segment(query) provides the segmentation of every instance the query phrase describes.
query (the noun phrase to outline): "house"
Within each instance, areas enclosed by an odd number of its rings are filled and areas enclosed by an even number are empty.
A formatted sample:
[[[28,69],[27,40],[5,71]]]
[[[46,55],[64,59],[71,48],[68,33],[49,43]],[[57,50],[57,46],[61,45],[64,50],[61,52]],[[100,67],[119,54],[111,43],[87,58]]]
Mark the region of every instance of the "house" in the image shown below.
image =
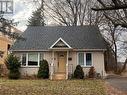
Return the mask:
[[[14,40],[10,38],[10,37],[6,35],[1,32],[0,33],[0,51],[2,56],[0,56],[0,64],[4,64],[4,61],[7,56],[9,52],[9,50],[11,46],[14,42]],[[12,26],[11,28],[11,32],[21,33],[21,31],[20,31],[16,28]]]
[[[21,74],[24,75],[36,75],[38,71],[39,67],[39,63],[44,59],[48,60],[50,71],[50,79],[56,78],[59,79],[68,79],[73,73],[75,69],[78,64],[81,65],[84,71],[85,75],[88,74],[89,68],[92,66],[94,66],[97,73],[100,73],[101,76],[105,76],[104,63],[104,53],[106,50],[105,42],[100,33],[98,27],[94,26],[89,26],[85,25],[87,26],[44,26],[46,27],[40,26],[29,26],[25,31],[22,36],[26,39],[24,40],[17,40],[13,46],[12,46],[11,50],[14,54],[20,58],[21,58]]]
[[[7,37],[1,36],[0,37],[0,49],[1,53],[0,60],[0,64],[4,64],[4,60],[7,56],[8,52],[9,47],[10,49],[11,42]]]
[[[5,59],[9,53],[9,50],[11,46],[14,42],[14,39],[12,39],[7,35],[3,34],[5,33],[0,32],[0,68],[1,72],[0,73],[2,76],[6,75],[8,70],[7,69],[4,63],[5,61]],[[21,35],[21,31],[20,31],[16,28],[12,26],[11,27],[11,32],[20,33]]]

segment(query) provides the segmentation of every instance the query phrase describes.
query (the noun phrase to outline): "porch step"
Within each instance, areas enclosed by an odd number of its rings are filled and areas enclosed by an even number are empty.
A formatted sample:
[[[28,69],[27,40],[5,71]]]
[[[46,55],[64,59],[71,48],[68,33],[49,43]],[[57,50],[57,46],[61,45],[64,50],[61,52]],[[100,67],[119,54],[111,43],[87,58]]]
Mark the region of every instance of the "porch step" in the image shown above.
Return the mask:
[[[53,76],[53,80],[62,80],[66,79],[66,74],[64,73],[55,73]]]

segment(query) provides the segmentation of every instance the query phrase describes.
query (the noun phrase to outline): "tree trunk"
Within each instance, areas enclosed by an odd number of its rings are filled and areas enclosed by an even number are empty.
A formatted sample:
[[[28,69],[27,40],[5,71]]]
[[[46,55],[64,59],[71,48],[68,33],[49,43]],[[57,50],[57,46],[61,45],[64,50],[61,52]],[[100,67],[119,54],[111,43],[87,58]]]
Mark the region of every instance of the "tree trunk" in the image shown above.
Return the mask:
[[[116,72],[118,72],[118,68],[117,59],[117,47],[115,42],[114,46],[115,44],[115,61],[116,67],[115,68]]]
[[[114,72],[118,72],[118,68],[117,59],[117,46],[116,42],[115,35],[116,26],[114,26],[114,28],[111,34],[114,46],[114,51],[115,59],[115,63],[116,65],[114,70],[116,71]]]

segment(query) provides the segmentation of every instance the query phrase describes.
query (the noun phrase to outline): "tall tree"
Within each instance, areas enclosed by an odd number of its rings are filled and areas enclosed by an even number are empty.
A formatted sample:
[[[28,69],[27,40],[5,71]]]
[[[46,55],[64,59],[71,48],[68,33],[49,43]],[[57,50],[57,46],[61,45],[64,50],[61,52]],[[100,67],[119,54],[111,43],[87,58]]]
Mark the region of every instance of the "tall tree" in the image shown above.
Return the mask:
[[[115,26],[119,26],[119,25],[123,27],[127,28],[127,0],[109,0],[111,1],[107,0],[96,0],[99,2],[100,6],[98,6],[97,4],[95,8],[91,8],[95,11],[99,11],[103,12],[103,13],[108,20],[109,18],[110,22],[111,20],[112,22]]]
[[[101,32],[105,39],[108,44],[107,50],[110,50],[106,52],[108,53],[109,51],[109,54],[113,54],[111,55],[107,55],[111,57],[108,57],[107,62],[108,60],[110,61],[106,64],[108,64],[107,68],[108,66],[112,66],[112,69],[117,72],[118,70],[117,71],[118,64],[117,63],[118,59],[117,61],[118,53],[118,49],[119,43],[118,45],[121,36],[121,32],[120,28],[115,27],[112,23],[112,22],[107,19],[106,18],[104,22],[103,20],[104,25],[101,26]]]
[[[91,8],[95,4],[97,3],[93,1],[95,0],[47,0],[47,3],[45,0],[45,6],[47,10],[45,10],[48,16],[52,18],[56,24],[60,25],[69,26],[74,26],[81,25],[79,26],[86,25],[95,25],[95,24],[97,25],[100,21],[102,17],[102,15],[98,12],[92,11]],[[99,18],[96,18],[97,17]]]
[[[44,16],[44,7],[43,0],[42,1],[40,8],[39,8],[35,11],[33,13],[31,17],[28,21],[28,25],[31,26],[44,26],[45,25]]]
[[[116,28],[120,28],[117,26],[120,26],[124,28],[127,28],[127,1],[125,0],[109,0],[111,1],[107,0],[96,0],[99,2],[100,6],[95,6],[97,7],[91,8],[95,11],[101,11],[107,20],[108,19],[111,23],[112,21],[112,25]],[[122,68],[121,72],[124,71],[125,68],[127,63],[127,57],[126,57],[123,68]],[[112,38],[115,36],[115,31],[111,34],[113,35]],[[117,54],[117,50],[116,51],[114,49],[115,55],[118,55]],[[124,31],[120,31],[122,35],[123,32]],[[117,48],[117,46],[116,44],[116,50]],[[116,42],[114,39],[115,43],[116,43]],[[118,56],[116,56],[114,56],[116,57]]]
[[[98,25],[98,22],[99,24],[103,16],[101,12],[96,12],[91,10],[91,6],[92,7],[97,4],[96,3],[95,0],[37,0],[32,2],[34,2],[34,3],[39,5],[40,7],[43,1],[45,7],[44,10],[46,17],[46,18],[49,22],[50,23],[51,21],[51,24],[56,25],[70,26],[74,26],[91,25]]]

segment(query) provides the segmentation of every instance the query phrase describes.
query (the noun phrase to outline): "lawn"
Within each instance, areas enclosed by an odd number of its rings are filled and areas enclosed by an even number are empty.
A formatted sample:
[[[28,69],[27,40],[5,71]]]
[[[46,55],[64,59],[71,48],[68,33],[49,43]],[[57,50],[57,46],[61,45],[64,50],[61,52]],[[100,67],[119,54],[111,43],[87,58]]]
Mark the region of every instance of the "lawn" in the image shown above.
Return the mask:
[[[106,95],[104,84],[104,81],[100,80],[69,80],[59,81],[43,80],[12,80],[4,79],[0,79],[0,95]]]

